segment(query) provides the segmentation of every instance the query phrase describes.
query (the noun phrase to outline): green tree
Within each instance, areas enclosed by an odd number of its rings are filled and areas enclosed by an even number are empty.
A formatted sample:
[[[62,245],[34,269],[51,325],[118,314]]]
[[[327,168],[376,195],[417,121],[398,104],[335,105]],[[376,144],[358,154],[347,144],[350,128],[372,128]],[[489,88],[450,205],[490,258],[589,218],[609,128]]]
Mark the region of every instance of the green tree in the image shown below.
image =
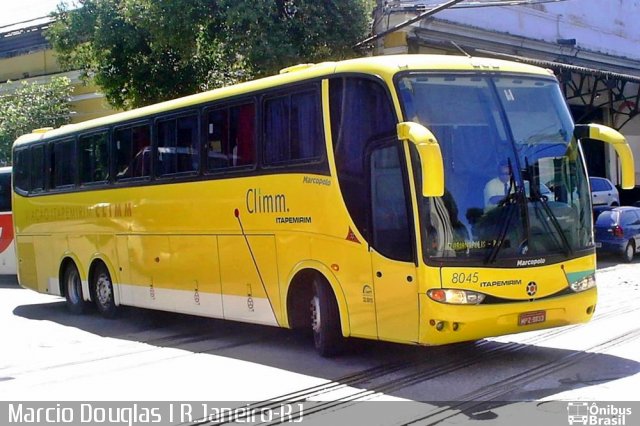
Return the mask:
[[[70,97],[73,89],[68,78],[62,77],[56,77],[47,83],[29,83],[25,82],[8,84],[17,86],[12,93],[0,96],[0,164],[9,164],[11,160],[11,147],[14,141],[20,136],[38,128],[49,127],[57,127],[70,122]]]
[[[128,109],[275,73],[281,68],[299,63],[339,59],[356,55],[351,47],[368,33],[370,0],[79,0],[75,10],[61,4],[56,14],[57,19],[47,34],[63,66],[69,69],[81,69],[100,86],[110,104],[118,108]]]

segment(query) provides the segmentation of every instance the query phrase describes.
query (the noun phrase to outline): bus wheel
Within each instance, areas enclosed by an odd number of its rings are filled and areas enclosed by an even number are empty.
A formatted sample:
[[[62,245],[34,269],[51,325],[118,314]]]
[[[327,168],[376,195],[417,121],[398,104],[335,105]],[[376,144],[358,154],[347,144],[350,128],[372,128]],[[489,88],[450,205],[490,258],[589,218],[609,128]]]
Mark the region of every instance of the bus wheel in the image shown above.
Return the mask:
[[[96,266],[93,276],[92,289],[96,306],[99,312],[106,318],[113,318],[117,313],[118,309],[114,299],[114,291],[112,281],[109,272],[104,264],[101,263]]]
[[[634,257],[635,251],[635,247],[633,241],[629,241],[626,246],[622,257],[624,261],[628,263],[632,262]]]
[[[314,293],[311,302],[311,323],[313,332],[315,348],[322,357],[330,357],[338,354],[342,351],[344,344],[344,339],[342,335],[340,321],[338,306],[332,291],[328,284],[316,280],[313,285],[314,289]]]
[[[65,269],[63,276],[63,284],[65,292],[66,305],[71,312],[75,314],[82,314],[86,313],[90,304],[83,299],[82,284],[78,270],[74,264],[69,264]]]

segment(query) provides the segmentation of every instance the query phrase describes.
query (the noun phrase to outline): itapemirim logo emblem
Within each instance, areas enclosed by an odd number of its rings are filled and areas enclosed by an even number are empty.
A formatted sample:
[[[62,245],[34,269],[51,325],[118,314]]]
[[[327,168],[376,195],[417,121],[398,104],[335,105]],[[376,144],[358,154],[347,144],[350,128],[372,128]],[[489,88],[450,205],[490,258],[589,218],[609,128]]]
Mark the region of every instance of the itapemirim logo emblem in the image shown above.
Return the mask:
[[[632,412],[631,408],[617,406],[610,403],[603,405],[605,403],[587,402],[569,402],[567,405],[567,412],[569,425],[577,424],[587,426],[623,426],[630,425],[627,421]]]

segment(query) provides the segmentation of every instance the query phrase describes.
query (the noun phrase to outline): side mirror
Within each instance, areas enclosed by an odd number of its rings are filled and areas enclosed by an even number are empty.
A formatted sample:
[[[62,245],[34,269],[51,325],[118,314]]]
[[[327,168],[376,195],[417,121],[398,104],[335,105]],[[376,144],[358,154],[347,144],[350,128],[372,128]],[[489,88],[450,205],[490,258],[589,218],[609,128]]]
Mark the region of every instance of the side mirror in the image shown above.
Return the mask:
[[[635,187],[635,171],[633,153],[625,138],[621,133],[607,126],[596,124],[583,124],[575,126],[574,135],[576,139],[581,139],[586,138],[598,140],[612,145],[617,153],[621,163],[622,178],[621,187],[624,189],[631,189]]]
[[[442,155],[438,141],[431,131],[425,127],[417,123],[411,122],[402,122],[397,125],[397,132],[399,140],[407,140],[416,147],[421,163],[422,177],[422,195],[425,197],[439,197],[444,195],[444,168]]]

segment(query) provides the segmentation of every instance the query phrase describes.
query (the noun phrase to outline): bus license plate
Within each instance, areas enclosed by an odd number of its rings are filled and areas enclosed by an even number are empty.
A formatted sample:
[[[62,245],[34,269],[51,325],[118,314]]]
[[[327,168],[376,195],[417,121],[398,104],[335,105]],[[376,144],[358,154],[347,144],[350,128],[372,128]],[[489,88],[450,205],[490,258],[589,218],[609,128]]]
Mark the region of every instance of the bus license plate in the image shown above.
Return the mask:
[[[534,311],[532,312],[527,312],[519,314],[519,326],[523,326],[540,323],[545,322],[546,318],[546,311]]]

